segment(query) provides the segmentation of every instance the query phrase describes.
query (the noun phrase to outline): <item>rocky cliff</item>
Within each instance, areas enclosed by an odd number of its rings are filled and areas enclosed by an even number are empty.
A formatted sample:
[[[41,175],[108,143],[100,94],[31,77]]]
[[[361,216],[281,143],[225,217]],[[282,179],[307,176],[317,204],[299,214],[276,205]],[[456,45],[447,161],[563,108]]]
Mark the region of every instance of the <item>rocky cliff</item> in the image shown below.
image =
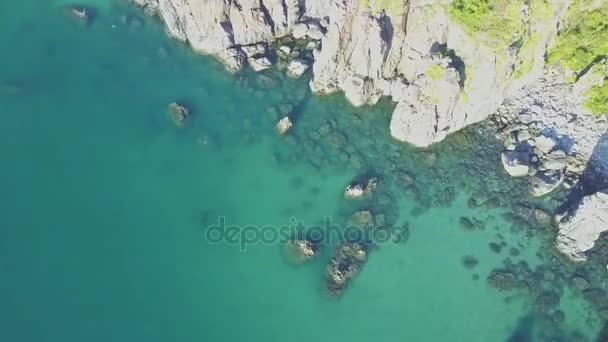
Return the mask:
[[[466,0],[238,0],[132,0],[163,20],[170,35],[188,43],[196,51],[217,56],[232,71],[237,71],[248,63],[256,70],[266,69],[272,61],[265,57],[271,44],[277,39],[287,35],[318,42],[312,45],[313,75],[310,86],[315,93],[330,93],[341,90],[353,105],[374,104],[383,96],[389,96],[397,104],[389,126],[393,138],[423,147],[442,140],[448,134],[485,118],[499,107],[505,96],[538,78],[542,74],[546,50],[555,37],[559,24],[572,0],[499,1],[490,9],[485,2]]]

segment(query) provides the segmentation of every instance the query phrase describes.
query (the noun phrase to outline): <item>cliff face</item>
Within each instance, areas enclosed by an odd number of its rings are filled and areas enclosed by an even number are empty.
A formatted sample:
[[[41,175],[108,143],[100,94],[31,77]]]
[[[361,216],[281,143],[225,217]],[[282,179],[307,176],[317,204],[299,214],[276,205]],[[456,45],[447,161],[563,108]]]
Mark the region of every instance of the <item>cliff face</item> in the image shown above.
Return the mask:
[[[538,78],[542,74],[546,49],[555,37],[558,25],[572,0],[533,0],[530,6],[519,0],[510,1],[518,6],[496,9],[501,19],[503,10],[511,16],[512,27],[518,30],[505,39],[505,32],[476,32],[467,21],[453,14],[454,4],[453,0],[421,0],[385,1],[391,8],[380,8],[379,1],[370,0],[132,0],[148,11],[157,15],[164,21],[170,35],[189,43],[198,52],[215,55],[224,62],[229,70],[236,71],[266,52],[268,44],[280,37],[291,34],[297,38],[306,37],[320,42],[314,52],[313,77],[310,83],[311,89],[318,94],[342,91],[353,105],[374,104],[383,96],[390,96],[397,104],[390,123],[391,134],[397,139],[423,147],[444,139],[446,135],[472,123],[482,120],[497,109],[505,96]]]

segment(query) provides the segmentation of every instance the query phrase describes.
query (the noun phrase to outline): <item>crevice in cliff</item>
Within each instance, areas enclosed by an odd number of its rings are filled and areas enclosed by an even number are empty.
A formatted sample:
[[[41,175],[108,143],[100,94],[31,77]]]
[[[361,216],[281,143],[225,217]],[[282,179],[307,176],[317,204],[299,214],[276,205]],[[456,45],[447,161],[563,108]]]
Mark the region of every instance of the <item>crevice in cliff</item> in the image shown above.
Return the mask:
[[[575,82],[579,81],[582,77],[590,71],[594,66],[602,61],[608,57],[604,55],[600,55],[595,58],[590,64],[583,69],[576,75]]]
[[[410,6],[410,2],[409,0],[405,0],[404,3],[404,11],[402,15],[401,16],[401,29],[407,37],[407,26],[409,14]]]
[[[289,20],[290,20],[288,12],[288,6],[286,2],[286,0],[281,0],[281,3],[283,15],[285,19],[285,24],[288,25],[289,25]]]
[[[273,19],[270,14],[270,13],[264,3],[263,0],[259,0],[260,11],[264,14],[264,18],[266,22],[270,27],[273,37],[275,34],[275,24]]]
[[[431,53],[437,53],[443,57],[449,57],[451,61],[448,67],[454,68],[459,74],[459,79],[458,83],[461,89],[463,89],[466,81],[466,66],[462,58],[456,54],[455,50],[447,48],[447,44],[441,44],[435,43],[431,49]]]

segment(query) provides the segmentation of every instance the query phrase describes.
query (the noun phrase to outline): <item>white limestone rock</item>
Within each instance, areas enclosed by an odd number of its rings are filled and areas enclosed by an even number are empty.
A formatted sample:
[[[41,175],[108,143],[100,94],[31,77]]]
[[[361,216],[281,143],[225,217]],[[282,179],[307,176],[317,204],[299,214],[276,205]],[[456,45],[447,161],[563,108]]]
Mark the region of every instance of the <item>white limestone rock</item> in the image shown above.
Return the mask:
[[[508,151],[504,151],[501,156],[502,163],[505,170],[510,176],[515,177],[524,177],[528,175],[530,167],[530,155],[526,152]]]
[[[574,262],[582,262],[586,260],[585,252],[591,249],[602,232],[608,230],[608,194],[603,192],[599,192],[591,195],[585,196],[571,214],[561,219],[559,223],[559,230],[555,245],[557,250]]]
[[[309,60],[305,59],[294,59],[288,64],[287,69],[287,75],[290,77],[294,78],[298,78],[302,76],[309,68],[311,64]]]
[[[293,124],[289,118],[290,117],[283,117],[282,119],[278,121],[276,125],[276,129],[279,135],[283,135],[287,133],[293,126]]]
[[[272,62],[266,57],[261,57],[257,58],[248,58],[249,64],[254,71],[259,72],[269,68],[272,66]]]
[[[558,26],[571,0],[553,0],[549,2],[553,15],[545,20],[530,20],[527,25],[538,44],[527,49],[524,57],[508,48],[496,48],[482,38],[470,36],[456,21],[450,19],[447,9],[450,0],[420,0],[404,2],[400,11],[379,11],[375,16],[358,0],[241,0],[237,2],[222,0],[132,0],[162,18],[170,35],[189,44],[196,51],[217,56],[233,70],[238,70],[242,65],[242,56],[234,52],[226,53],[227,49],[270,43],[277,38],[290,34],[320,40],[320,46],[314,50],[313,77],[309,85],[314,92],[323,94],[344,91],[347,99],[355,105],[374,104],[384,95],[391,96],[398,105],[391,121],[391,131],[396,139],[424,147],[442,140],[449,134],[467,125],[481,121],[498,108],[505,96],[537,80],[542,75],[546,45],[555,38]],[[425,77],[429,64],[438,53],[438,46],[453,51],[458,57],[458,61],[466,66],[466,80],[464,69],[457,70],[451,65],[440,64],[448,71],[432,83]],[[518,67],[523,57],[532,62],[531,71],[521,77],[513,77],[514,69]],[[418,123],[407,116],[412,112]],[[547,108],[543,106],[542,115],[546,115]],[[409,127],[416,127],[417,131],[413,133]]]

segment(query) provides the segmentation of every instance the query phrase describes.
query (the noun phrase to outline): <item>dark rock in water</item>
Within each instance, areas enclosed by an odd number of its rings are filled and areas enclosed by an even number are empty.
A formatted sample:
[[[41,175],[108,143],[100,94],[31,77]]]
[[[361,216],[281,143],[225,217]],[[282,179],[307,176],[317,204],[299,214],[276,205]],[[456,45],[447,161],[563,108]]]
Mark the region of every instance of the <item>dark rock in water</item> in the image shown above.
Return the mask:
[[[413,176],[409,173],[408,172],[403,170],[398,170],[395,174],[397,182],[401,187],[405,189],[414,184],[415,180],[414,176]]]
[[[332,131],[328,136],[328,143],[336,148],[340,148],[343,147],[347,145],[348,141],[345,135],[342,133],[338,131]]]
[[[492,243],[489,243],[490,250],[498,254],[499,253],[502,251],[502,245],[494,242],[490,242]]]
[[[471,255],[465,255],[462,259],[462,263],[465,268],[470,269],[474,268],[479,264],[479,260],[473,256]]]
[[[589,288],[585,290],[584,289],[583,294],[584,298],[593,305],[599,308],[608,307],[608,298],[606,293],[603,289],[597,288]]]
[[[554,310],[558,308],[560,302],[560,298],[558,293],[552,290],[546,290],[541,293],[536,299],[535,306],[538,311],[542,313],[550,313]]]
[[[297,263],[301,263],[306,262],[310,260],[316,256],[319,250],[319,246],[311,241],[304,239],[293,239],[287,244],[286,248],[289,253],[289,259]]]
[[[93,21],[96,15],[96,11],[93,7],[81,5],[67,5],[64,10],[69,16],[77,20],[82,24],[86,26],[90,25]]]
[[[455,192],[453,187],[448,187],[439,193],[435,199],[434,203],[438,206],[443,207],[449,207],[451,204],[455,199]]]
[[[565,321],[565,313],[561,310],[555,310],[552,316],[551,317],[554,323],[557,324],[563,324]]]
[[[520,252],[517,248],[513,247],[509,250],[509,254],[514,257],[519,255],[520,253]]]
[[[378,179],[374,177],[360,177],[353,181],[345,188],[344,195],[345,199],[356,199],[368,197],[370,195],[375,191],[378,184]]]
[[[604,321],[604,322],[600,331],[595,341],[598,342],[608,342],[608,321]]]
[[[325,283],[328,294],[332,296],[339,296],[347,286],[350,280],[356,276],[367,259],[367,252],[364,246],[358,243],[346,243],[338,246],[334,254],[326,268],[325,275],[326,280]]]
[[[517,280],[516,276],[512,272],[503,270],[493,270],[487,279],[488,284],[493,287],[500,291],[509,291],[515,288]]]
[[[575,277],[571,278],[571,284],[576,288],[579,290],[583,291],[591,287],[590,283],[583,277],[581,276],[573,276]]]
[[[474,230],[478,229],[482,230],[485,228],[483,222],[474,218],[462,217],[461,217],[459,221],[460,226],[466,230]]]
[[[475,280],[479,280],[480,277],[479,274],[476,273],[472,275],[472,279]]]
[[[174,123],[175,125],[180,127],[184,125],[190,114],[189,115],[189,110],[185,107],[174,102],[175,103],[171,103],[168,107],[168,112],[171,119]]]

